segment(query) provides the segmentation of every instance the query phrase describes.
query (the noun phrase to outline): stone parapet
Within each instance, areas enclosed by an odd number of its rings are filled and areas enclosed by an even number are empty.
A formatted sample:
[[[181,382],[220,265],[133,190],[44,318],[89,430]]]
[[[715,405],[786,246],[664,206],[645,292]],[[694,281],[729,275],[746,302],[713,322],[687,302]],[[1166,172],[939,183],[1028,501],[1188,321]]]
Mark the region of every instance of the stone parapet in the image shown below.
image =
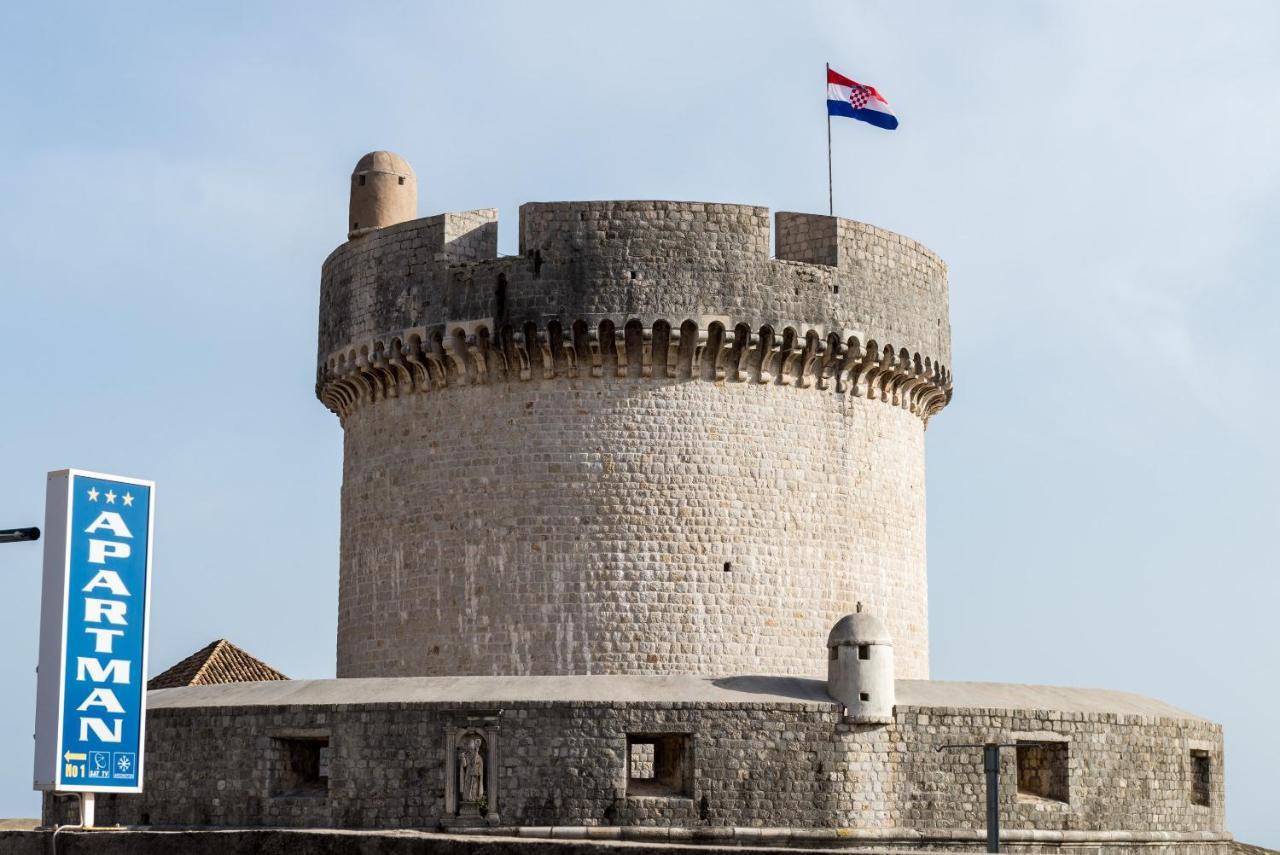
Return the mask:
[[[542,328],[554,320],[566,329],[580,319],[593,328],[606,318],[620,327],[635,319],[648,329],[661,319],[678,326],[685,319],[720,318],[730,325],[818,331],[819,337],[857,338],[942,371],[951,361],[945,266],[932,252],[908,238],[854,221],[787,213],[778,214],[778,261],[768,258],[769,229],[766,209],[751,206],[654,201],[634,202],[529,203],[521,207],[521,256],[496,259],[496,221],[488,211],[441,215],[385,228],[338,247],[325,262],[322,275],[319,354],[321,376],[333,355],[360,350],[418,327],[440,332],[485,321],[494,335],[506,325],[519,332],[528,322]],[[462,224],[482,216],[474,231],[446,239],[441,222]],[[807,247],[830,231],[830,254]]]
[[[888,726],[849,724],[833,701],[817,702],[808,681],[706,681],[702,686],[639,677],[601,687],[602,694],[648,692],[656,700],[573,700],[577,677],[519,687],[513,683],[460,682],[448,693],[442,681],[325,681],[262,688],[201,687],[153,692],[148,716],[148,790],[139,796],[99,796],[98,815],[104,823],[166,825],[433,828],[449,819],[446,803],[449,734],[481,723],[496,742],[486,774],[497,775],[492,801],[501,807],[499,829],[540,836],[624,837],[760,842],[788,827],[797,841],[827,839],[929,847],[979,845],[985,816],[981,750],[938,752],[939,746],[991,742],[1060,743],[1068,787],[1057,800],[1035,795],[1014,750],[1004,753],[1001,770],[1001,822],[1009,840],[1028,845],[1139,845],[1211,843],[1226,840],[1220,726],[1144,700],[1060,688],[1067,709],[900,705]],[[662,796],[627,779],[627,751],[637,735],[679,738],[691,763],[686,781]],[[325,740],[330,759],[325,782],[308,791],[291,790],[280,782],[289,773],[281,743],[300,738]],[[1211,766],[1206,805],[1196,803],[1191,757],[1201,751]],[[940,689],[956,699],[992,697],[991,690],[943,683]],[[546,690],[563,691],[565,700],[527,700]],[[905,681],[898,694],[909,698],[920,693],[920,684]],[[60,818],[49,800],[45,821]]]

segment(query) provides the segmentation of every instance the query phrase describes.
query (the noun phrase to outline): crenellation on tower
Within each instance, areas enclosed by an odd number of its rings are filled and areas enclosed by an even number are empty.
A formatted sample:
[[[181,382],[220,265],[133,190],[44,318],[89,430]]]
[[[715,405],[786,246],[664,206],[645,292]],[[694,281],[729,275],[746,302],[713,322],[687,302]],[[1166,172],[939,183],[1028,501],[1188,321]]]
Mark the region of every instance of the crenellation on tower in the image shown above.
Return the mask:
[[[778,211],[775,217],[776,258],[782,262],[791,262],[828,269],[827,285],[842,321],[855,328],[876,328],[879,340],[949,365],[951,348],[946,265],[936,254],[912,239],[866,223],[822,215]]]
[[[775,216],[775,254],[777,259],[831,267],[837,266],[839,261],[839,244],[837,238],[839,219],[832,216],[779,211]]]
[[[455,263],[464,263],[497,260],[498,216],[496,209],[489,208],[462,212],[440,214],[430,219],[439,219],[443,230],[442,243],[443,260]]]
[[[619,329],[636,320],[646,331],[663,321],[676,330],[690,319],[706,333],[712,320],[731,330],[743,325],[757,334],[766,327],[781,339],[788,328],[802,341],[813,331],[825,344],[832,336],[880,351],[889,346],[896,362],[921,364],[921,370],[949,388],[950,345],[945,264],[918,243],[878,228],[846,220],[779,213],[780,259],[768,259],[769,224],[767,208],[740,205],[646,201],[529,203],[521,207],[521,254],[515,258],[495,258],[497,222],[488,210],[441,215],[404,223],[339,246],[325,262],[322,275],[319,360],[322,368],[333,357],[422,328],[428,334],[502,315],[517,333],[529,322],[543,329],[554,321],[567,330],[581,319],[594,331],[606,319]],[[836,265],[787,260],[782,252],[794,253],[798,232],[838,225]],[[444,254],[441,221],[463,223],[480,216],[474,251],[471,234]]]

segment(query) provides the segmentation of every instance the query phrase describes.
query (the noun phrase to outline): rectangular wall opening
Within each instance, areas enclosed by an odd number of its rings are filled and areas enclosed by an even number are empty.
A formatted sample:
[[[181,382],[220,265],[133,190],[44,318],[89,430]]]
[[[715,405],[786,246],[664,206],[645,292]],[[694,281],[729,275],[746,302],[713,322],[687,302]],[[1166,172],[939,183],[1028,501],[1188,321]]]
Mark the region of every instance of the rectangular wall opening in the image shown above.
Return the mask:
[[[627,796],[640,796],[692,797],[692,748],[691,737],[687,734],[628,734],[627,739]]]
[[[272,756],[271,760],[272,782],[272,796],[323,797],[328,795],[330,751],[328,737],[300,737],[296,738],[276,738],[272,740]]]
[[[1211,801],[1211,764],[1209,753],[1204,750],[1192,750],[1190,754],[1191,790],[1191,800],[1194,805],[1209,806]]]
[[[1016,745],[1017,775],[1017,793],[1020,798],[1044,799],[1066,803],[1069,799],[1068,742],[1039,742],[1019,740]]]

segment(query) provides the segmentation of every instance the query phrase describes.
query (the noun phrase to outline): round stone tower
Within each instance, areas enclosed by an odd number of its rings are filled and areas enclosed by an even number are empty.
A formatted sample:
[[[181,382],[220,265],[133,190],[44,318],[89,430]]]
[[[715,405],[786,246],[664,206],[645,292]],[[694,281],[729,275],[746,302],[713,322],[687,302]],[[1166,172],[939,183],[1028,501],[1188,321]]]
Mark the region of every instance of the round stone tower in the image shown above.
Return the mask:
[[[652,201],[529,203],[520,208],[520,255],[497,258],[495,211],[479,210],[387,225],[336,248],[323,265],[317,394],[344,425],[338,676],[732,673],[821,675],[827,630],[860,600],[876,611],[894,642],[899,676],[922,679],[928,672],[925,546],[924,429],[951,395],[946,269],[935,254],[907,238],[864,224],[820,215],[778,213],[771,259],[768,211],[753,206]]]
[[[415,173],[405,160],[394,152],[374,151],[360,158],[351,176],[348,238],[353,239],[377,229],[414,219],[417,215],[417,190]]]

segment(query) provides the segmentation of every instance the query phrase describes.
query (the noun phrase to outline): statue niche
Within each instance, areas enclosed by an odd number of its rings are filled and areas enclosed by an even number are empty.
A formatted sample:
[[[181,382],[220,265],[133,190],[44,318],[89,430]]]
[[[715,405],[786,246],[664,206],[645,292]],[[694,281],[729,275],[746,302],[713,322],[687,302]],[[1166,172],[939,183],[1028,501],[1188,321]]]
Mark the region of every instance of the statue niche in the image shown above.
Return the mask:
[[[486,785],[486,772],[484,756],[485,740],[479,733],[471,732],[463,736],[458,747],[457,767],[459,800],[460,806],[459,815],[479,817],[487,812]]]
[[[441,821],[447,826],[472,826],[495,825],[499,822],[497,783],[497,751],[498,725],[485,720],[481,723],[469,722],[464,725],[447,727],[445,734],[445,815]]]

